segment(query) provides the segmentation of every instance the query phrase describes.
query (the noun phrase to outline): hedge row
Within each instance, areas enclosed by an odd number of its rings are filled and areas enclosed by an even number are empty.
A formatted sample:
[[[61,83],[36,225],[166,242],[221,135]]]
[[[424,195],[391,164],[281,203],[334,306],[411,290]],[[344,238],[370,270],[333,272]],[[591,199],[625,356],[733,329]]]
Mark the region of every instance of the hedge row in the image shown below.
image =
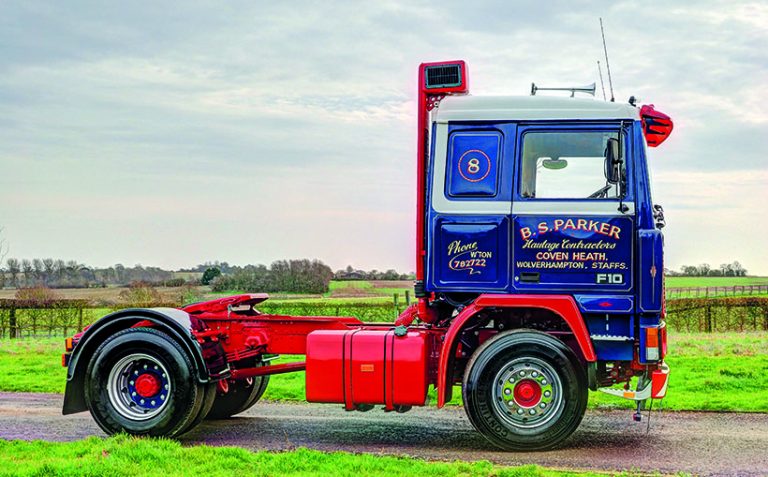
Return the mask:
[[[718,332],[768,330],[768,297],[730,297],[726,298],[692,298],[669,300],[667,304],[667,323],[670,331],[705,332]],[[88,308],[85,303],[76,301],[50,303],[45,307],[32,307],[26,304],[3,299],[0,303],[0,339],[11,335],[11,330],[15,330],[15,336],[66,336],[79,330],[112,310],[108,308]],[[272,314],[303,316],[351,316],[367,322],[392,322],[405,308],[405,303],[329,303],[301,301],[269,302],[262,303],[257,308],[262,312]],[[174,306],[167,302],[155,306]]]
[[[366,322],[393,322],[396,318],[405,308],[406,304],[382,303],[344,303],[340,304],[296,301],[276,302],[267,302],[257,305],[258,310],[263,313],[300,316],[346,316],[355,317]]]
[[[719,332],[768,330],[768,297],[723,297],[719,298],[688,298],[671,300],[667,301],[667,323],[671,330],[694,332]]]

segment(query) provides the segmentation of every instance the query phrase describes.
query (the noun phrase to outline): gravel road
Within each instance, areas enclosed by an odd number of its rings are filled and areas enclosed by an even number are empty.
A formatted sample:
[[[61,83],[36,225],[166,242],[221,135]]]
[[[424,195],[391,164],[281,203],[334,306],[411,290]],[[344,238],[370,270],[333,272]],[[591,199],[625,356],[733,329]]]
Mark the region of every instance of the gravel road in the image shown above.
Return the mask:
[[[646,436],[646,422],[633,423],[629,411],[588,411],[580,427],[559,450],[534,453],[513,453],[497,451],[475,432],[461,408],[417,408],[404,415],[374,410],[367,413],[347,412],[335,405],[260,403],[240,417],[222,421],[205,423],[180,439],[186,445],[200,443],[238,446],[255,450],[282,450],[300,447],[316,449],[400,455],[439,460],[489,460],[498,464],[515,465],[533,463],[554,468],[616,471],[632,469],[651,472],[673,473],[680,471],[704,475],[768,475],[768,414],[676,412],[653,413],[650,431]],[[0,393],[0,439],[42,439],[50,441],[72,441],[92,435],[104,436],[87,413],[61,416],[62,395],[53,394]]]

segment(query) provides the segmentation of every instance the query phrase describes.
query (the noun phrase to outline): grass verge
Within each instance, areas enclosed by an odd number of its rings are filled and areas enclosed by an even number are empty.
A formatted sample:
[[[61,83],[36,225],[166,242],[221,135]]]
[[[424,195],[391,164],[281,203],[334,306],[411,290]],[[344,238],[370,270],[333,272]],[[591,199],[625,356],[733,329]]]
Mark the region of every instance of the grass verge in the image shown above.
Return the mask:
[[[664,409],[682,410],[768,412],[768,332],[753,333],[670,334],[668,362],[671,368],[669,391],[663,402]],[[64,340],[58,339],[0,340],[0,391],[61,393],[64,389],[65,371],[59,364]],[[279,401],[304,401],[304,372],[272,376],[263,399]],[[631,402],[596,392],[590,394],[590,408],[631,408]],[[459,387],[456,387],[452,404],[461,404]],[[294,361],[304,359],[300,357],[283,356],[280,361]]]
[[[411,475],[443,477],[458,476],[585,476],[602,474],[555,471],[532,465],[513,467],[496,466],[487,461],[470,462],[431,462],[405,457],[395,457],[337,452],[326,453],[302,448],[286,452],[253,452],[238,448],[201,446],[185,447],[176,442],[163,439],[136,438],[119,435],[108,439],[90,438],[72,443],[51,443],[39,441],[0,441],[0,476],[82,475],[93,476],[141,476],[145,475],[182,476],[204,475],[208,477],[237,475],[260,476],[361,476],[384,476]]]

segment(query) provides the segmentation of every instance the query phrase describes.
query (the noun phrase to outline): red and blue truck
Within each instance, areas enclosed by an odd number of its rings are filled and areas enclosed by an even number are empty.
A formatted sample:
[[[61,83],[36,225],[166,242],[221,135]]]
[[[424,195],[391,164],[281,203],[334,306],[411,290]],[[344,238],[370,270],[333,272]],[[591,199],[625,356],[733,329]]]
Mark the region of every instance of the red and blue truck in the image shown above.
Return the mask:
[[[306,398],[309,402],[342,404],[346,410],[368,411],[377,405],[396,413],[429,404],[428,390],[435,388],[437,408],[451,400],[455,386],[460,386],[466,412],[474,427],[493,444],[507,450],[541,450],[557,446],[579,426],[586,409],[589,390],[602,390],[636,402],[639,413],[648,400],[664,398],[667,386],[663,243],[664,210],[652,201],[647,152],[667,139],[673,127],[670,118],[648,105],[551,96],[479,97],[469,95],[469,77],[465,61],[421,64],[418,77],[416,272],[415,302],[392,323],[364,323],[353,317],[285,316],[258,312],[258,305],[268,298],[263,294],[245,294],[174,308],[128,309],[109,314],[67,340],[63,363],[68,368],[63,413],[89,411],[106,434],[125,432],[138,435],[179,436],[205,419],[227,418],[253,406],[262,395],[272,374],[306,371]],[[303,361],[273,363],[278,355],[304,355]]]

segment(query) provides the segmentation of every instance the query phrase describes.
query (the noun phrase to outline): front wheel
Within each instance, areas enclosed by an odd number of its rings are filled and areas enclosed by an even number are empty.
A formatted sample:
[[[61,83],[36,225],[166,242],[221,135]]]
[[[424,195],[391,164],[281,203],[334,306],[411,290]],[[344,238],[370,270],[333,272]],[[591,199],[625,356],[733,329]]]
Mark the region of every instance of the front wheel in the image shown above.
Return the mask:
[[[464,407],[474,427],[496,446],[508,450],[542,450],[554,447],[568,437],[580,424],[587,406],[588,389],[585,371],[572,350],[561,341],[547,334],[535,331],[516,330],[497,335],[484,343],[475,353],[466,368],[463,386]]]

